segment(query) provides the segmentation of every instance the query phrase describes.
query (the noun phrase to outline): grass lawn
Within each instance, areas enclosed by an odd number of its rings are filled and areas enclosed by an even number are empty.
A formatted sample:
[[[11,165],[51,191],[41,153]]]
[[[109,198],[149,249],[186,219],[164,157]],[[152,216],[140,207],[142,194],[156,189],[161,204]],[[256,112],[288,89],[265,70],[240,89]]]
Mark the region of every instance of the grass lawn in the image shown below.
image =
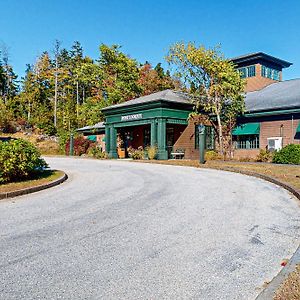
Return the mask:
[[[272,300],[295,300],[300,299],[300,265],[298,265],[295,270],[295,271],[290,274],[289,275],[287,279],[282,283],[277,291],[275,296]]]
[[[24,181],[9,183],[0,185],[0,193],[9,192],[10,192],[27,188],[29,188],[49,183],[54,180],[59,178],[60,177],[64,174],[62,171],[52,170],[46,170],[35,177]]]

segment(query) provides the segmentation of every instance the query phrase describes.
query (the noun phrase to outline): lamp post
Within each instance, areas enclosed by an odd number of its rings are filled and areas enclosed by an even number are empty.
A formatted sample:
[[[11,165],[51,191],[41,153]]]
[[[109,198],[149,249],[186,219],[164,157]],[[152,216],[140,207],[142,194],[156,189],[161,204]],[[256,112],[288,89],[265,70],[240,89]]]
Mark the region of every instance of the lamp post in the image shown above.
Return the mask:
[[[73,156],[74,150],[74,137],[72,132],[70,135],[70,143],[69,156]]]
[[[205,157],[204,159],[205,151],[205,126],[201,123],[202,124],[198,125],[199,143],[199,161],[202,165],[203,164],[205,163]]]

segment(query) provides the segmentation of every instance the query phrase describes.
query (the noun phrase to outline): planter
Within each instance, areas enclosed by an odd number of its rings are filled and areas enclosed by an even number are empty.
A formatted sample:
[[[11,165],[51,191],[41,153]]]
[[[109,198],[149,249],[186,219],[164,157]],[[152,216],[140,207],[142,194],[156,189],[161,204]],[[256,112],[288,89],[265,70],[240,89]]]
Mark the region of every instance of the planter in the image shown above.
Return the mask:
[[[125,158],[125,148],[119,148],[117,149],[118,157],[122,159],[123,158]]]

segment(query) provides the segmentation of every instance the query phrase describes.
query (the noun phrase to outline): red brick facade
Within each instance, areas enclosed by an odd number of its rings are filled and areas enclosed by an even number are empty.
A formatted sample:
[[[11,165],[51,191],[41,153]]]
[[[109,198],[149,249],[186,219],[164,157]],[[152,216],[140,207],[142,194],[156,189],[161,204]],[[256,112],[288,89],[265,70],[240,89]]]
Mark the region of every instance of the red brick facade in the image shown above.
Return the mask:
[[[259,137],[260,149],[267,149],[267,138],[276,137],[283,137],[283,147],[291,143],[296,144],[300,144],[300,139],[296,136],[296,132],[298,125],[300,121],[300,117],[292,118],[292,115],[286,115],[286,117],[279,120],[273,120],[269,117],[268,119],[260,119],[260,135]],[[236,149],[234,153],[234,158],[238,159],[243,158],[255,158],[259,152],[259,149]]]
[[[248,92],[256,91],[261,89],[273,83],[277,82],[279,82],[265,77],[262,77],[261,74],[261,64],[255,64],[255,70],[256,76],[246,78],[246,84],[245,91]],[[282,73],[280,70],[280,82],[282,79]]]
[[[186,126],[179,138],[177,140],[174,145],[174,150],[179,149],[185,149],[185,158],[192,159],[198,159],[199,157],[199,150],[195,148],[195,125],[194,121],[190,120],[188,126]]]

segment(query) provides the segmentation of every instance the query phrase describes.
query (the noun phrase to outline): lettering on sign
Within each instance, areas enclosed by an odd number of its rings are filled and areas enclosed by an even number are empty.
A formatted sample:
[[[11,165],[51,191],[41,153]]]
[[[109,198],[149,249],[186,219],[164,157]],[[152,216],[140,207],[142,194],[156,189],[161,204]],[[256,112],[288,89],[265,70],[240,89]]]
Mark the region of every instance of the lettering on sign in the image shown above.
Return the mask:
[[[121,116],[121,121],[129,121],[133,120],[142,119],[143,115],[141,113],[139,114],[135,114],[123,116]]]

